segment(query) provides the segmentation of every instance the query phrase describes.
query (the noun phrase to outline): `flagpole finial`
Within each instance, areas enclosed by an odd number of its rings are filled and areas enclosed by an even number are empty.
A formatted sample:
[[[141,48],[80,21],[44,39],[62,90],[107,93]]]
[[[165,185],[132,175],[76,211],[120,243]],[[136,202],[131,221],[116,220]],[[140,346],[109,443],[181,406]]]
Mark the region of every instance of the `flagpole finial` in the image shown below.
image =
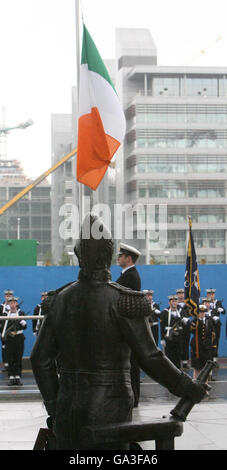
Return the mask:
[[[191,216],[188,216],[189,227],[193,226],[192,225],[192,221]]]

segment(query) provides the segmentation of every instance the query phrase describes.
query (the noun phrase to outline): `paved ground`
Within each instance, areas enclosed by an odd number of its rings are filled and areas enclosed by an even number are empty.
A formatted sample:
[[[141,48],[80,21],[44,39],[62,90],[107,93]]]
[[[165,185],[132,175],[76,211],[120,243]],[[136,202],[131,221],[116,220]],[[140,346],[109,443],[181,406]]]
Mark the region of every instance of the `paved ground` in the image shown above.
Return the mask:
[[[46,412],[41,401],[39,393],[30,370],[25,370],[23,376],[23,387],[15,388],[8,387],[5,373],[0,373],[0,450],[31,450],[40,427],[46,427]],[[220,359],[220,368],[215,370],[214,374],[216,381],[212,383],[212,389],[209,397],[199,404],[194,406],[187,420],[184,424],[184,432],[182,436],[175,439],[175,446],[176,450],[227,450],[227,359]],[[134,412],[134,419],[141,418],[146,421],[169,415],[170,410],[174,407],[178,400],[165,389],[157,384],[147,377],[143,376],[141,386],[141,399],[139,407]],[[154,442],[141,443],[144,449],[154,449]],[[193,372],[190,369],[189,374]]]

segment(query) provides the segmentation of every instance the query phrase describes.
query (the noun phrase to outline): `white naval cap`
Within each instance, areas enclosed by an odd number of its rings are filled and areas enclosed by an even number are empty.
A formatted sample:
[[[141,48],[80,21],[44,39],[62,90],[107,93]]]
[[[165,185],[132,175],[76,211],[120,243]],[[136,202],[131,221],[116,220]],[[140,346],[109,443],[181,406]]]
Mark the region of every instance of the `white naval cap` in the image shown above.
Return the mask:
[[[18,301],[19,299],[19,297],[11,296],[8,300],[9,302],[14,301]]]
[[[123,243],[120,243],[119,252],[118,254],[132,254],[138,256],[142,255],[141,254],[141,252],[134,247],[131,246]]]
[[[207,307],[203,304],[200,304],[199,307],[199,311],[202,312],[207,312],[208,311]]]
[[[178,300],[178,298],[174,293],[173,295],[169,295],[168,298],[170,300]]]

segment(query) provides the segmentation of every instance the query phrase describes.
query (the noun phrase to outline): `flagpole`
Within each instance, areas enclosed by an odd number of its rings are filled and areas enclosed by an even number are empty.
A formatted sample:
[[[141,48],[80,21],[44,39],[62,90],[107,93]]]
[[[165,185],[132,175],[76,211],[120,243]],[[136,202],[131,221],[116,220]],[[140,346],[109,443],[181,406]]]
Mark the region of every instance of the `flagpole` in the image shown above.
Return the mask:
[[[78,127],[79,110],[79,97],[80,75],[80,0],[75,0],[75,14],[76,36],[76,42],[77,74],[77,125]],[[78,189],[79,201],[79,226],[81,227],[84,216],[83,197],[83,185],[82,183],[78,183],[79,187]],[[78,128],[77,129],[77,137],[78,135]]]
[[[199,358],[199,342],[198,329],[199,323],[198,310],[197,313],[196,318],[195,335],[196,357]],[[191,240],[192,236],[191,232],[192,228],[192,220],[191,216],[188,216],[189,232],[189,237],[191,248],[191,263],[192,261],[192,242]],[[192,286],[190,286],[189,295],[191,298],[191,290]]]

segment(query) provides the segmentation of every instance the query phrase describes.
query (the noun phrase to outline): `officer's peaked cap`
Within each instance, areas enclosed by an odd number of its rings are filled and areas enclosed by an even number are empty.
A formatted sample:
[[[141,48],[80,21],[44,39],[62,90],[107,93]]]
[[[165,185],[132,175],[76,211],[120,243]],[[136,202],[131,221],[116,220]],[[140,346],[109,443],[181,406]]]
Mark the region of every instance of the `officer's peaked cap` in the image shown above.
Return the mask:
[[[131,246],[123,243],[120,243],[119,251],[118,255],[119,254],[133,255],[139,257],[141,254],[141,252],[134,247]]]

